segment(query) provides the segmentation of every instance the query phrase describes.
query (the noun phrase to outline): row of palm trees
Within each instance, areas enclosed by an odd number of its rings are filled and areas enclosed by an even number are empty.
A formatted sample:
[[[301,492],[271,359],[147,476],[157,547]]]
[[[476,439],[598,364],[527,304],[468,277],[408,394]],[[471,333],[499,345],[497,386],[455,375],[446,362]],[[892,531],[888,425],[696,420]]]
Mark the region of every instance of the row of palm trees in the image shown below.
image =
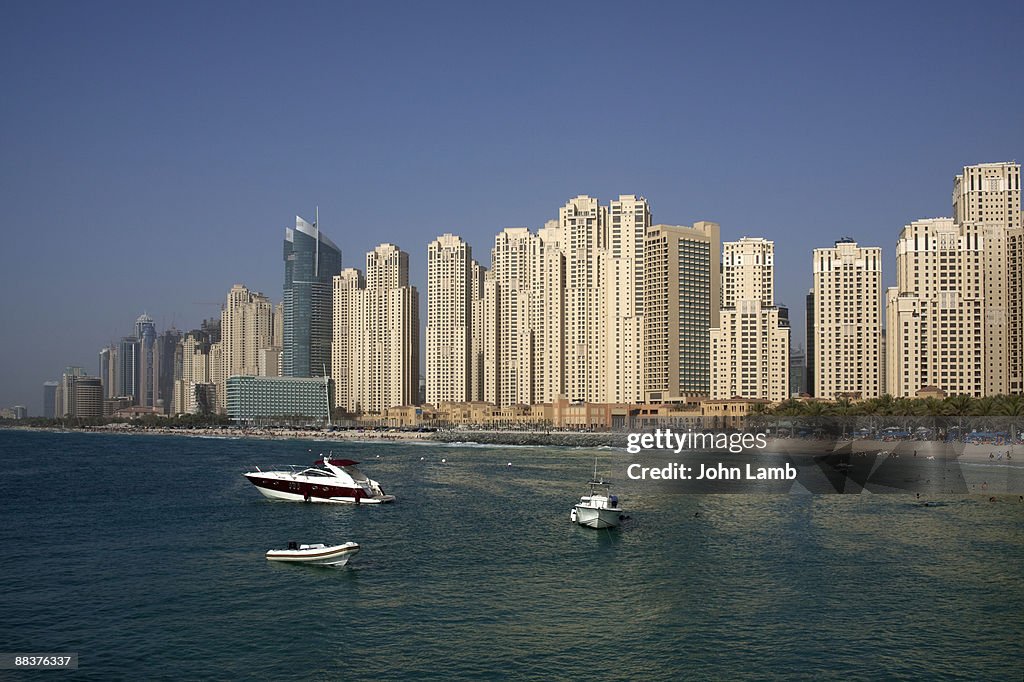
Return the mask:
[[[1024,417],[1024,395],[1004,395],[978,398],[961,394],[941,399],[932,397],[926,398],[897,398],[887,395],[867,400],[854,402],[844,398],[831,402],[816,400],[789,399],[773,407],[765,403],[755,404],[752,409],[753,414],[766,415],[812,417],[839,416],[897,416],[910,417],[947,416]]]

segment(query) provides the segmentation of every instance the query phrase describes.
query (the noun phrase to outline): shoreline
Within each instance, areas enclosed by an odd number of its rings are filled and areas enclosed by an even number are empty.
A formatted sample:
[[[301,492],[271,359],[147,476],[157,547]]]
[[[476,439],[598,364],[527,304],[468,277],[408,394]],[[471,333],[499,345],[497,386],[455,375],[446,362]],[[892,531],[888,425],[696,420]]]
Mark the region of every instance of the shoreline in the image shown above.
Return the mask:
[[[357,429],[328,431],[312,429],[213,427],[197,428],[141,427],[120,425],[73,428],[18,426],[3,427],[8,430],[30,432],[115,434],[126,435],[160,435],[218,439],[306,440],[326,442],[377,442],[430,443],[440,445],[540,446],[574,448],[608,448],[626,451],[628,434],[617,432],[524,431],[506,430],[474,430],[414,431]],[[1024,445],[970,445],[929,441],[902,441],[890,442],[874,440],[840,441],[772,438],[764,452],[801,457],[841,453],[845,450],[870,453],[887,452],[900,457],[932,457],[942,459],[953,455],[959,462],[988,463],[1009,466],[1024,466]],[[672,450],[644,450],[640,454],[671,455]]]

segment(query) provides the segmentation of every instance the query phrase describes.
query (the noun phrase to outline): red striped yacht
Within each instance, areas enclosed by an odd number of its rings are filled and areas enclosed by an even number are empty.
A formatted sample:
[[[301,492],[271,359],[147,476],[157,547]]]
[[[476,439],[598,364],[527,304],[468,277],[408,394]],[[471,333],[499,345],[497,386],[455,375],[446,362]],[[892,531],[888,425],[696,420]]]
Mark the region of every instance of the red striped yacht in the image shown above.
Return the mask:
[[[243,474],[267,498],[279,500],[349,504],[376,504],[393,502],[396,497],[384,493],[378,482],[370,479],[355,466],[359,463],[346,459],[334,459],[325,456],[308,468],[290,467],[288,471],[262,471],[257,466],[256,471]]]

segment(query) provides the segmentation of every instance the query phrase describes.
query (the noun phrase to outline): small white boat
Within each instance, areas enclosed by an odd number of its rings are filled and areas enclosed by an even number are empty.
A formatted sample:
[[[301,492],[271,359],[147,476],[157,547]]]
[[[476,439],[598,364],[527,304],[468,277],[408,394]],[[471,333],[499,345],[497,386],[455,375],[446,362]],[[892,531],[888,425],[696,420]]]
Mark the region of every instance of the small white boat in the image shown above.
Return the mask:
[[[610,528],[618,526],[624,515],[623,509],[619,507],[617,497],[606,492],[611,483],[598,478],[595,461],[595,477],[589,482],[590,494],[581,497],[579,502],[573,508],[570,513],[570,520],[583,526],[597,529]]]
[[[341,545],[327,546],[323,543],[299,545],[295,542],[289,542],[288,549],[267,551],[266,556],[267,560],[310,564],[314,565],[337,566],[345,565],[359,550],[359,545],[354,542],[347,542]]]

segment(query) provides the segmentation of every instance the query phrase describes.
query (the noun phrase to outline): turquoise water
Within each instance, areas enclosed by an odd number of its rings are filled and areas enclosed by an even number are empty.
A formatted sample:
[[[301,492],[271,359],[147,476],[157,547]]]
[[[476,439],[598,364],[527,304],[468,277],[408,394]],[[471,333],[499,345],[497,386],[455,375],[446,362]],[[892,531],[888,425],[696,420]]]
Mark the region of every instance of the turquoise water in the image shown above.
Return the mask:
[[[1022,679],[1024,667],[1024,504],[977,497],[945,498],[927,509],[905,496],[671,495],[633,484],[616,489],[632,517],[619,531],[594,531],[569,524],[568,512],[592,472],[595,451],[608,472],[620,472],[627,456],[613,451],[534,448],[450,447],[416,444],[337,444],[0,431],[0,579],[0,651],[79,652],[79,671],[45,674],[95,678],[389,679],[491,677],[639,679],[804,677],[808,679]],[[357,459],[398,503],[372,508],[267,501],[240,474],[256,465],[313,463],[308,448]],[[346,568],[330,569],[268,563],[262,553],[291,541],[359,542],[363,549]]]

